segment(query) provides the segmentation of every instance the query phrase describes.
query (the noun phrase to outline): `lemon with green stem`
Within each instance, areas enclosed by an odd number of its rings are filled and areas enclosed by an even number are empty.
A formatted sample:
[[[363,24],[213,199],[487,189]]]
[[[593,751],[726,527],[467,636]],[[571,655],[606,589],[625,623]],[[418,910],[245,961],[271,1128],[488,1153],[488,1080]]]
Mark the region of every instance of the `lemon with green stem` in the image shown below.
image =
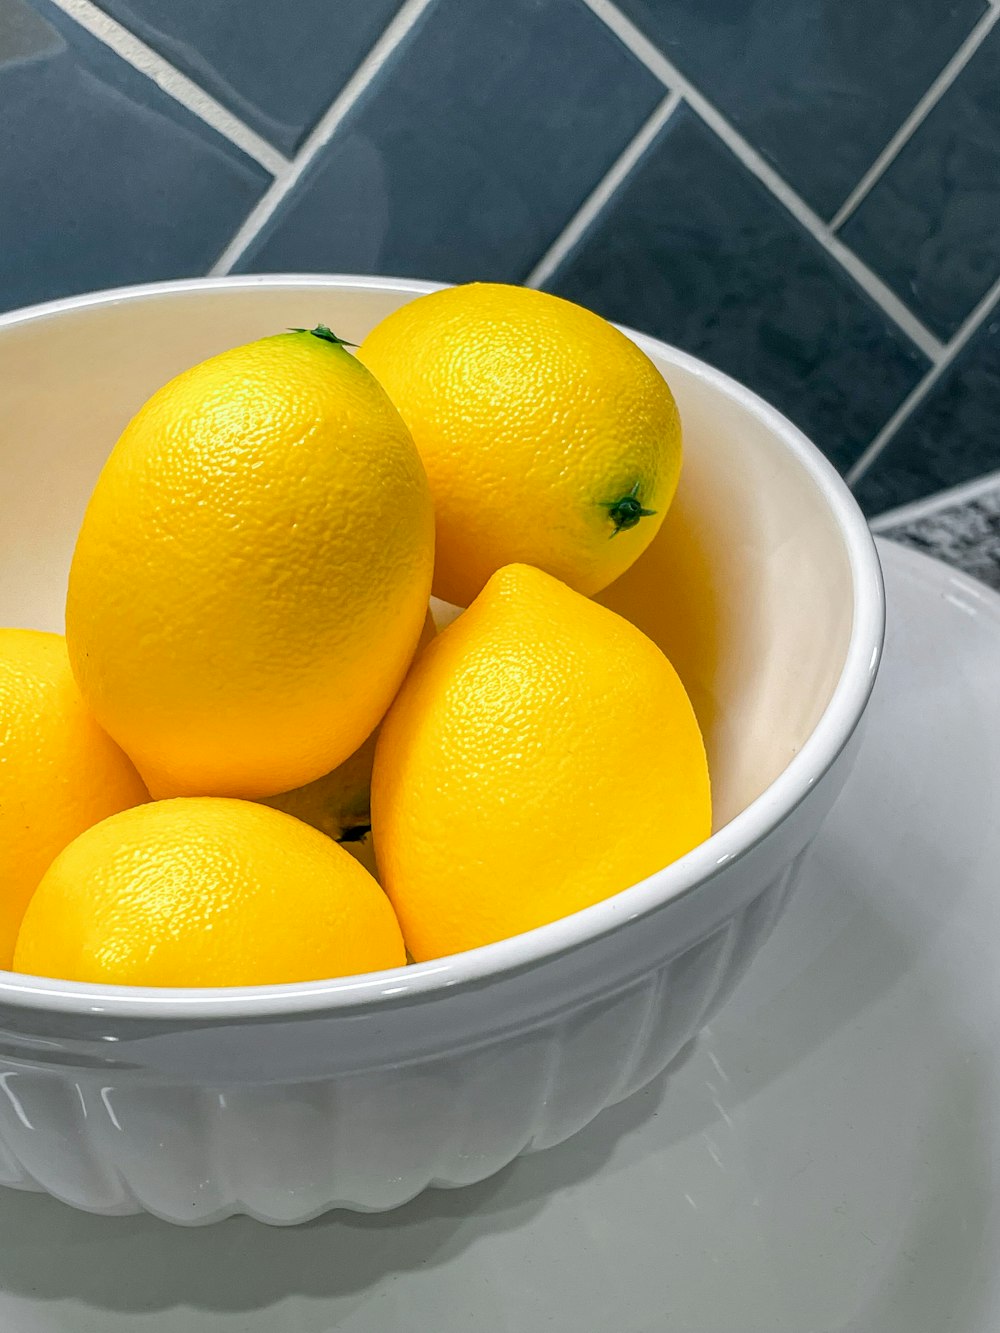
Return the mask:
[[[373,731],[402,682],[424,623],[433,565],[433,514],[426,475],[408,429],[376,380],[324,324],[311,331],[290,331],[223,352],[182,373],[154,394],[129,423],[103,468],[88,506],[73,556],[67,604],[67,641],[74,674],[96,718],[132,758],[154,795],[266,796],[311,782],[346,760]]]
[[[532,564],[586,595],[596,593],[628,568],[655,536],[676,490],[681,464],[681,426],[674,398],[662,375],[636,343],[595,314],[546,292],[485,282],[452,288],[420,297],[390,314],[366,337],[356,353],[382,383],[410,429],[428,473],[435,504],[437,550],[433,593],[446,601],[467,606],[497,569],[514,562]]]

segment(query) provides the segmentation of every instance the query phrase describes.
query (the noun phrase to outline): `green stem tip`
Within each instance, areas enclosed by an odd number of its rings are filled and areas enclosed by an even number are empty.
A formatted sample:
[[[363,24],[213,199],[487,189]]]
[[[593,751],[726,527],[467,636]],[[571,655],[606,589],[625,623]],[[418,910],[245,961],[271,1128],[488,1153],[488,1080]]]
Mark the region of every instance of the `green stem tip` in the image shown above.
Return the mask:
[[[639,483],[637,480],[629,493],[615,501],[604,503],[603,507],[607,509],[610,518],[614,525],[611,537],[636,526],[643,517],[652,516],[657,512],[655,510],[644,508],[638,497]]]
[[[326,324],[319,324],[312,329],[300,328],[290,328],[290,332],[309,333],[313,336],[336,346],[351,347],[358,345],[343,339],[334,334]]]

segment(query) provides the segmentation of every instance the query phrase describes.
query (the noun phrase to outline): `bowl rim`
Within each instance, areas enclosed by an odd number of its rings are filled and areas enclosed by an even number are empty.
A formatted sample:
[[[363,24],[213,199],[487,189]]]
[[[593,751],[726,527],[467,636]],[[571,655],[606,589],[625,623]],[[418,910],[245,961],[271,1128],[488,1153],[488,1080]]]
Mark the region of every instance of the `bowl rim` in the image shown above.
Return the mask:
[[[670,866],[590,907],[517,936],[444,958],[383,971],[318,981],[232,988],[153,988],[69,982],[0,970],[0,1004],[18,1009],[153,1020],[220,1021],[263,1019],[322,1011],[328,1014],[373,1005],[410,1004],[488,982],[568,953],[695,890],[747,854],[785,821],[828,771],[850,739],[869,701],[881,657],[885,623],[884,589],[878,555],[867,521],[844,481],[819,449],[776,408],[727,374],[654,337],[619,325],[646,353],[655,353],[711,386],[756,416],[794,457],[821,494],[835,522],[848,558],[854,603],[851,631],[842,671],[825,710],[797,754],[764,791],[726,825]],[[217,290],[305,287],[327,290],[381,291],[413,298],[448,284],[385,276],[277,273],[169,280],[108,289],[62,298],[0,314],[0,330],[92,307],[122,305],[157,297]]]

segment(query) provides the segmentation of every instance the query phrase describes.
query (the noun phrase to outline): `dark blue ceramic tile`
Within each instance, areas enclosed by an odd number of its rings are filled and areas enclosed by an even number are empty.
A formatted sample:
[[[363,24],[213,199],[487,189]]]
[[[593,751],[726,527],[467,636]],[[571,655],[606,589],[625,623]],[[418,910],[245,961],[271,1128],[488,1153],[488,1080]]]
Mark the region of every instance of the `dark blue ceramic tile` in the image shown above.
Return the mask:
[[[278,148],[291,153],[335,97],[400,6],[398,0],[202,0],[96,0],[99,5],[201,85]]]
[[[822,215],[830,218],[985,10],[987,0],[896,0],[879,4],[869,0],[618,0],[619,7],[633,19]]]
[[[990,35],[842,229],[841,237],[865,259],[931,328],[945,337],[953,332],[1000,274],[1000,26]]]
[[[1000,312],[995,312],[973,337],[927,398],[920,405],[857,484],[856,493],[865,511],[872,516],[1000,468]]]
[[[0,0],[5,41],[0,59],[0,305],[7,308],[98,287],[201,272],[212,263],[268,183],[269,175],[44,0],[36,0],[32,11],[20,0]]]
[[[620,192],[552,278],[548,287],[607,316],[663,337],[733,374],[789,415],[842,468],[852,462],[922,374],[927,361],[691,111],[676,112]]]
[[[664,94],[664,90],[579,0],[444,0],[429,10],[381,76],[352,111],[240,267],[257,271],[281,269],[377,271],[442,279],[512,279],[526,274]]]

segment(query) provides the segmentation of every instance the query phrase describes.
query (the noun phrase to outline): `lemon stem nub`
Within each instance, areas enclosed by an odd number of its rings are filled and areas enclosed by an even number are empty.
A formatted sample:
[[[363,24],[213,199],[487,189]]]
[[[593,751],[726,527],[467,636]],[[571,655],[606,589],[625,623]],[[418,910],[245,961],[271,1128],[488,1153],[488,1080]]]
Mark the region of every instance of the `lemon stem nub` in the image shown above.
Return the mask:
[[[604,504],[614,525],[612,537],[623,531],[636,527],[641,518],[654,515],[657,511],[643,507],[638,497],[639,485],[637,480],[629,493],[615,501]]]
[[[288,331],[303,333],[308,332],[313,336],[336,346],[351,347],[358,345],[338,337],[326,324],[319,324],[312,329],[298,328],[292,328]]]

